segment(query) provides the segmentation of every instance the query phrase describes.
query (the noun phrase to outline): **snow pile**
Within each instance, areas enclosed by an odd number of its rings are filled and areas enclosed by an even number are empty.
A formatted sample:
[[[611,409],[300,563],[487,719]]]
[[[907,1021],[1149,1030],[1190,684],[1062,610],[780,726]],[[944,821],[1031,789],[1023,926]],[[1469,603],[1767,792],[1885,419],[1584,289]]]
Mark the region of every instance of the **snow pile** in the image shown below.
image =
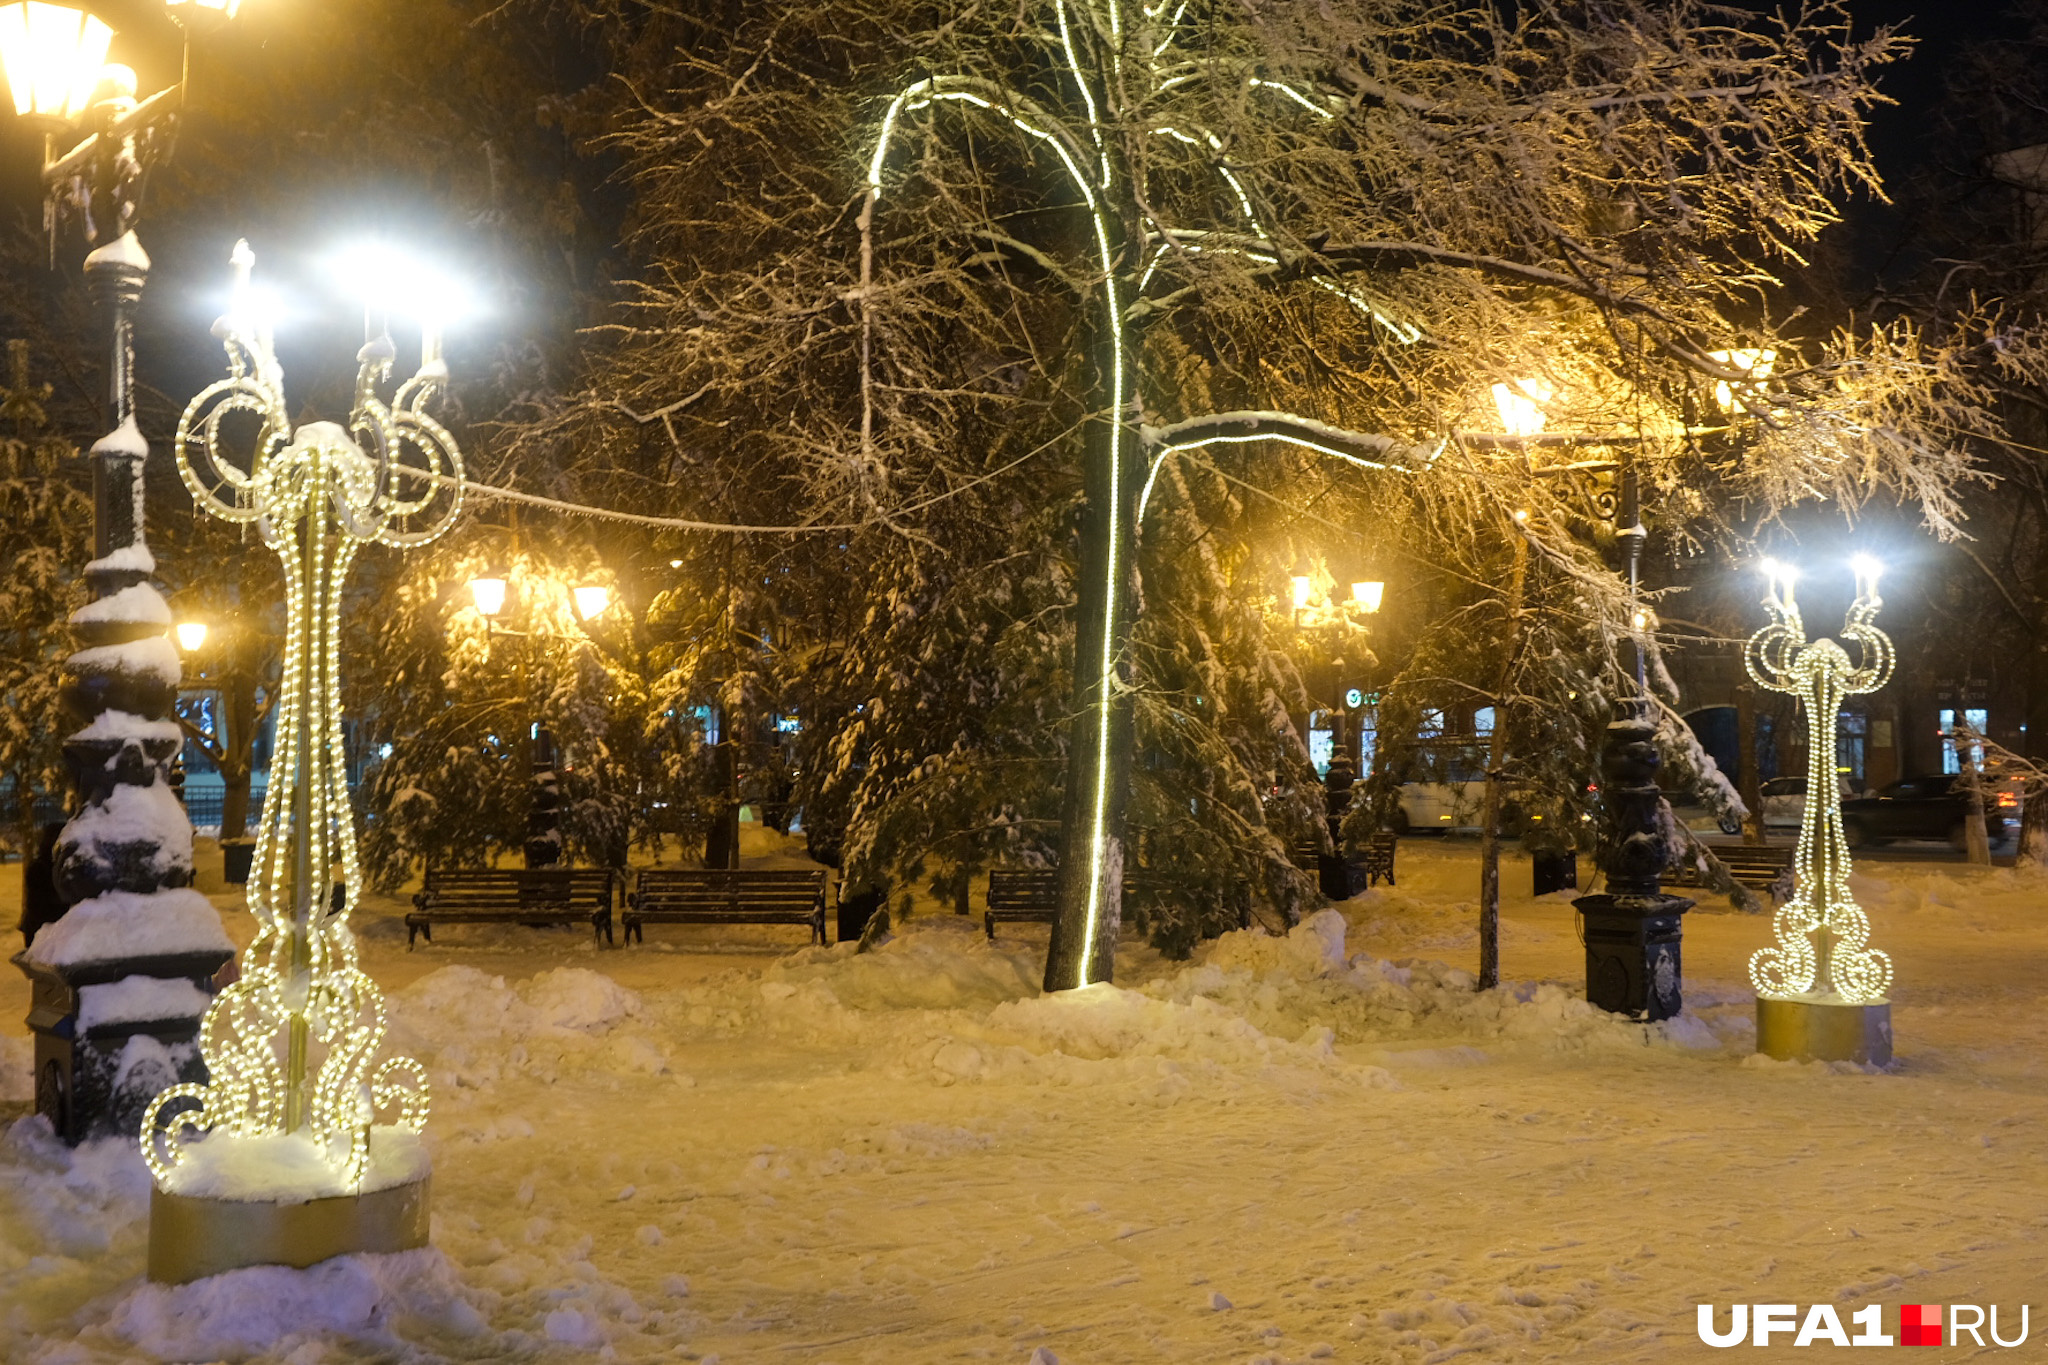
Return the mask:
[[[213,999],[190,979],[132,975],[112,983],[85,986],[79,989],[78,1025],[87,1030],[115,1024],[198,1018],[206,1013]]]
[[[988,941],[977,918],[945,916],[910,920],[903,931],[869,953],[857,953],[855,943],[806,948],[769,967],[763,979],[800,986],[816,980],[825,983],[838,1003],[855,1010],[958,1009],[984,1008],[1039,993],[1043,967],[1043,948],[1014,944],[1001,945]]]
[[[172,1169],[164,1183],[167,1192],[194,1197],[286,1203],[383,1190],[427,1176],[430,1164],[418,1134],[397,1126],[379,1125],[372,1129],[368,1165],[358,1189],[342,1186],[335,1166],[307,1132],[244,1137],[218,1132],[184,1144],[179,1164]]]
[[[495,1296],[465,1287],[455,1266],[439,1250],[425,1248],[391,1255],[341,1257],[301,1271],[280,1267],[250,1267],[181,1286],[142,1284],[113,1304],[106,1326],[115,1335],[163,1360],[202,1361],[255,1355],[294,1363],[335,1359],[316,1343],[347,1342],[350,1354],[417,1358],[420,1346],[457,1350],[464,1358],[486,1358],[476,1348],[520,1349],[520,1334],[492,1334],[484,1318]]]
[[[436,970],[390,1000],[392,1049],[422,1059],[438,1094],[449,1095],[491,1087],[512,1074],[526,1074],[551,1082],[559,1076],[596,1067],[623,1075],[671,1075],[668,1039],[651,1031],[642,998],[601,973],[582,968],[560,968],[539,974],[515,989],[503,979],[459,964]]]
[[[216,952],[227,953],[233,950],[217,912],[204,895],[187,887],[147,893],[110,891],[73,905],[63,917],[39,929],[25,956],[36,965],[54,968],[107,960]]]
[[[170,627],[173,615],[160,593],[146,583],[137,583],[95,600],[76,610],[69,619],[72,625],[100,623],[134,623]]]

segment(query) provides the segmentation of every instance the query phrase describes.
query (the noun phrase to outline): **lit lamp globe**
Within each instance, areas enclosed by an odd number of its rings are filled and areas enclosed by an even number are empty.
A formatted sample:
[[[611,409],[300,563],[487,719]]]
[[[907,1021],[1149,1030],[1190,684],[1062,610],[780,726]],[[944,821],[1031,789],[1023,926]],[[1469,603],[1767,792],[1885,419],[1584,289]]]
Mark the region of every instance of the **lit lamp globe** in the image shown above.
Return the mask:
[[[579,619],[587,622],[604,613],[610,605],[611,595],[609,588],[601,585],[578,586],[572,590],[572,597]]]
[[[186,621],[175,625],[175,636],[180,649],[189,654],[197,653],[203,646],[208,634],[208,627],[206,623],[198,621]]]
[[[1361,581],[1351,584],[1354,603],[1362,613],[1373,614],[1381,610],[1385,584],[1378,581]]]
[[[503,611],[508,586],[504,577],[474,577],[467,585],[472,596],[474,606],[479,613],[488,619],[496,618]]]
[[[35,0],[0,5],[0,58],[18,115],[40,124],[46,132],[53,134],[83,116],[99,83],[113,32],[106,23],[82,10]]]
[[[1551,400],[1555,393],[1554,387],[1542,379],[1524,378],[1492,385],[1491,392],[1504,432],[1511,436],[1525,438],[1538,436],[1544,431],[1546,416],[1541,405]]]

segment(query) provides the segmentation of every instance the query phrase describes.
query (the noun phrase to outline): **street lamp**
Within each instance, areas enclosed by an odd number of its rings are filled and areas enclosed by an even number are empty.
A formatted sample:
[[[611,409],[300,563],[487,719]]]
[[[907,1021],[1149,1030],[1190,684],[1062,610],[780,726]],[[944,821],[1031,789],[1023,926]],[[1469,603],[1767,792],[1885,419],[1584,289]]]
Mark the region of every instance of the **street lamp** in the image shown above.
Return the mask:
[[[574,588],[571,595],[579,619],[586,623],[601,615],[608,609],[611,599],[610,588],[600,585],[587,585]]]
[[[0,5],[0,56],[18,114],[43,133],[40,180],[53,241],[57,223],[76,213],[89,232],[84,278],[108,318],[106,433],[93,444],[94,552],[83,573],[95,599],[72,618],[79,649],[65,661],[64,699],[83,727],[65,739],[64,750],[76,792],[72,818],[57,836],[51,889],[67,910],[41,928],[15,963],[35,981],[36,1107],[64,1141],[133,1134],[162,1070],[123,1065],[138,1035],[160,1045],[179,1078],[195,1082],[207,1073],[190,1041],[198,1031],[208,982],[235,951],[215,911],[192,889],[191,824],[175,804],[159,799],[183,743],[171,719],[182,671],[167,605],[149,580],[157,568],[144,534],[143,470],[150,449],[134,417],[133,317],[151,265],[134,231],[144,177],[169,149],[169,124],[183,101],[183,81],[138,104],[133,71],[104,64],[114,30],[78,6],[19,0]],[[85,1022],[78,1009],[86,985],[124,980],[163,982],[153,997],[162,1003],[145,1023]]]
[[[180,649],[188,654],[196,654],[203,646],[208,634],[208,625],[201,621],[185,621],[176,625],[174,632]]]
[[[84,113],[97,86],[113,33],[107,24],[87,12],[38,0],[22,0],[0,8],[0,56],[18,115],[36,120],[52,136]]]
[[[1542,406],[1555,398],[1555,387],[1547,381],[1536,378],[1524,378],[1491,385],[1491,392],[1504,432],[1511,436],[1527,438],[1542,435],[1547,419]]]
[[[470,579],[468,585],[476,611],[488,620],[495,620],[503,610],[506,598],[507,582],[503,577],[487,576]]]

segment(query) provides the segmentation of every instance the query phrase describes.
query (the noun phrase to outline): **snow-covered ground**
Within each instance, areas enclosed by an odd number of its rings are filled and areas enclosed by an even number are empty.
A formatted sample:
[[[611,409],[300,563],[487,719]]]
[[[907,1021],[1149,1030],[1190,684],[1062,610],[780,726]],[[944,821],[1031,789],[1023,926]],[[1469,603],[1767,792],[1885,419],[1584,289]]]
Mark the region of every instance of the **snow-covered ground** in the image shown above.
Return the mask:
[[[649,947],[600,951],[569,931],[468,929],[408,955],[394,899],[362,915],[366,964],[394,995],[395,1042],[427,1063],[434,1079],[434,1246],[396,1257],[343,1259],[302,1273],[260,1268],[173,1290],[140,1280],[148,1178],[128,1143],[65,1151],[25,1111],[24,985],[0,976],[0,1298],[0,1359],[13,1365],[146,1361],[534,1360],[1083,1363],[1691,1358],[1697,1302],[2040,1302],[2048,1138],[2043,972],[2048,969],[2048,882],[2009,871],[1887,865],[1856,881],[1880,946],[1896,958],[1899,1063],[1888,1075],[1755,1059],[1743,962],[1769,939],[1766,919],[1700,911],[1686,926],[1687,1015],[1665,1027],[1628,1025],[1587,1008],[1569,898],[1508,901],[1502,991],[1473,994],[1475,858],[1468,846],[1403,842],[1401,882],[1316,918],[1285,939],[1233,934],[1180,964],[1128,945],[1117,986],[1040,998],[1041,928],[983,941],[977,920],[920,916],[877,953],[795,947],[802,931],[651,929]],[[1526,892],[1526,863],[1503,879]]]

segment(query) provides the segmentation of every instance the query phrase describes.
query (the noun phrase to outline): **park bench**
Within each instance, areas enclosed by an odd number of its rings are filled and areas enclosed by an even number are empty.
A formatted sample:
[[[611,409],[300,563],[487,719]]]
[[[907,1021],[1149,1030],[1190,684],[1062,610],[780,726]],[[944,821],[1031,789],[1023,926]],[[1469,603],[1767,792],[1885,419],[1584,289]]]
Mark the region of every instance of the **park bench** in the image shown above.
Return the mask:
[[[1708,845],[1710,852],[1721,861],[1737,884],[1770,893],[1774,904],[1790,899],[1794,887],[1792,864],[1795,850],[1789,846],[1753,845]],[[1697,856],[1688,856],[1666,871],[1663,881],[1668,885],[1686,887],[1704,887]]]
[[[532,925],[587,923],[608,943],[612,942],[612,918],[615,895],[615,873],[605,868],[480,869],[428,869],[421,890],[414,898],[415,909],[405,916],[409,951],[420,934],[431,944],[434,924],[513,923]]]
[[[644,923],[721,923],[806,924],[817,943],[825,943],[825,872],[796,869],[703,870],[685,869],[651,869],[640,872],[622,920],[627,943],[644,942]]]
[[[1374,833],[1368,840],[1362,852],[1360,867],[1366,876],[1368,889],[1383,877],[1391,887],[1396,885],[1395,867],[1398,838],[1394,832],[1385,830]]]
[[[1057,869],[992,869],[989,874],[987,905],[984,924],[987,937],[993,942],[997,923],[1052,923],[1055,918]],[[1164,883],[1156,876],[1140,871],[1126,876],[1123,886],[1124,898],[1127,904],[1135,891],[1153,892],[1161,889]]]

